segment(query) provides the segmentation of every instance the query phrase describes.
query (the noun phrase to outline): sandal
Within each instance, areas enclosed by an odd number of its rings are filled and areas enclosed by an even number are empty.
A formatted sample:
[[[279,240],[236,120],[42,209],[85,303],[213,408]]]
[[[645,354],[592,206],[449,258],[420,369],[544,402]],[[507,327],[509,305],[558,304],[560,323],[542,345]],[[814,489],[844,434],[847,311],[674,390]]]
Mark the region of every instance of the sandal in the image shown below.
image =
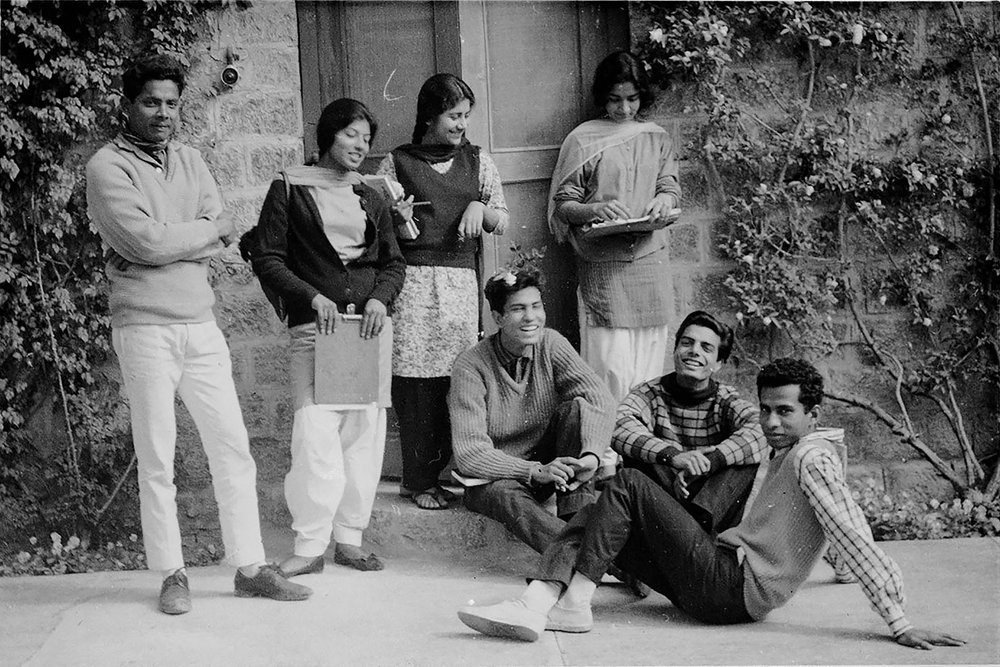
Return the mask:
[[[458,499],[458,495],[438,484],[435,488],[439,496],[449,503],[454,501]]]
[[[424,491],[415,493],[410,497],[414,504],[421,509],[430,510],[443,510],[448,508],[449,504],[448,499],[437,489],[433,487]]]

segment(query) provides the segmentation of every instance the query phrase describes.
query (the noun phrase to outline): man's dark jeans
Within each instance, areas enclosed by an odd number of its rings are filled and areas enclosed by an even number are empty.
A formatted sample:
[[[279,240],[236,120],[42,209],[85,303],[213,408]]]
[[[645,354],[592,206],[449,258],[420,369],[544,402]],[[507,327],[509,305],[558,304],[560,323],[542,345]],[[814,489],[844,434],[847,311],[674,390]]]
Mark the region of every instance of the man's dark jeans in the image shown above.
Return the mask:
[[[729,528],[739,524],[759,465],[752,465],[728,467],[709,476],[696,478],[688,483],[689,498],[677,500],[699,523],[706,532],[717,534]],[[661,464],[651,464],[626,457],[623,462],[626,468],[634,468],[656,481],[670,494],[674,495],[674,481],[678,473],[672,466]]]
[[[530,488],[519,481],[507,479],[467,488],[465,492],[465,506],[472,511],[485,515],[501,523],[524,543],[541,553],[553,542],[566,525],[566,520],[597,498],[592,480],[569,492],[556,492],[554,484]],[[542,438],[529,455],[529,460],[547,463],[559,456],[579,457],[581,449],[580,422],[580,399],[573,399],[560,405]],[[558,515],[551,514],[543,505],[555,492]]]
[[[718,545],[713,536],[706,532],[692,515],[656,481],[636,469],[624,469],[606,485],[598,501],[578,513],[543,555],[533,579],[559,582],[567,587],[574,571],[598,583],[612,563],[636,577],[671,600],[677,607],[701,621],[712,623],[739,623],[753,620],[747,614],[743,597],[744,576],[735,551]]]

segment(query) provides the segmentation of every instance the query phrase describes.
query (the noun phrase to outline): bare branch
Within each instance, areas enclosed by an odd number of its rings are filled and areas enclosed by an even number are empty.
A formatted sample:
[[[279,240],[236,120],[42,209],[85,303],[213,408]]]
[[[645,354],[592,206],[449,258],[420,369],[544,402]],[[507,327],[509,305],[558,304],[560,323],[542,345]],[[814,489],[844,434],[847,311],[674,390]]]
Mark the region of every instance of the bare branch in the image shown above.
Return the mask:
[[[929,461],[938,473],[946,479],[960,495],[964,495],[967,490],[963,482],[949,465],[926,444],[920,437],[881,407],[866,399],[830,390],[825,390],[824,395],[834,400],[865,409],[889,427],[893,434],[899,437],[901,441],[917,450],[925,459]]]

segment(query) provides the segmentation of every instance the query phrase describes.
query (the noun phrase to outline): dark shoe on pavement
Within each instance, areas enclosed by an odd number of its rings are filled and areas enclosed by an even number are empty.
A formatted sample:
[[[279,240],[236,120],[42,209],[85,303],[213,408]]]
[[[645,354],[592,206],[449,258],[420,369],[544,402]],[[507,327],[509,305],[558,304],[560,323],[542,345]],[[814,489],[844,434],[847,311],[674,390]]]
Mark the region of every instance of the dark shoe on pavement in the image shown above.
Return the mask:
[[[237,569],[234,583],[236,597],[263,597],[281,601],[299,601],[307,599],[313,591],[308,587],[288,581],[277,566],[271,564],[267,564],[260,567],[258,574],[253,577],[248,577]]]
[[[378,571],[384,569],[384,565],[380,559],[373,553],[365,557],[351,557],[343,554],[338,549],[334,555],[334,563],[346,566],[362,571]]]
[[[546,628],[547,619],[545,615],[528,609],[521,600],[506,600],[495,604],[481,606],[471,605],[463,607],[458,613],[460,620],[469,627],[483,634],[532,642],[537,640]]]
[[[295,576],[323,572],[325,565],[324,556],[320,555],[300,567],[292,569],[285,569],[284,565],[278,567],[280,572],[285,578],[290,578]]]
[[[173,615],[185,614],[191,610],[191,602],[188,581],[184,570],[178,570],[163,580],[159,600],[159,610],[163,613]]]

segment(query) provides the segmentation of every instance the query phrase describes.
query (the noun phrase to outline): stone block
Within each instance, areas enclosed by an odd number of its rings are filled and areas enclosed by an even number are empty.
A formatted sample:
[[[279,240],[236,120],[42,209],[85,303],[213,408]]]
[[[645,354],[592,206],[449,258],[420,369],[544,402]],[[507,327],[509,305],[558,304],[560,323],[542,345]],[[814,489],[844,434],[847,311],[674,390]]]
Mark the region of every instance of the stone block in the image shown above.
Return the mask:
[[[259,144],[250,146],[250,184],[256,186],[269,186],[272,181],[280,177],[280,172],[291,166],[303,164],[302,147],[301,140],[296,139],[293,143],[287,142],[283,143],[273,142]]]
[[[253,388],[248,392],[244,391],[240,392],[240,402],[246,427],[252,437],[274,437],[273,425],[274,421],[273,401],[270,392]]]
[[[177,137],[180,142],[203,150],[210,142],[215,132],[214,104],[211,96],[206,93],[204,89],[199,89],[193,86],[185,88],[180,111],[180,126]]]
[[[724,312],[732,309],[729,290],[725,287],[724,282],[726,276],[724,272],[713,272],[692,275],[693,291],[692,299],[688,310],[702,309],[712,312]]]
[[[690,224],[683,224],[677,223],[669,229],[669,257],[671,263],[682,263],[695,264],[699,262],[701,258],[699,247],[700,230],[697,226]]]
[[[701,163],[695,160],[688,160],[680,163],[679,174],[679,179],[682,189],[682,195],[681,208],[688,209],[694,207],[709,208],[712,196],[711,188],[703,170]]]
[[[257,474],[258,486],[273,484],[281,484],[290,466],[290,449],[287,442],[271,437],[253,437],[250,442],[252,454],[257,466]]]
[[[242,234],[257,224],[266,194],[268,188],[264,187],[251,190],[244,190],[237,193],[225,193],[225,207],[232,211],[236,219],[237,232]]]
[[[287,444],[290,440],[295,411],[290,390],[279,392],[275,397],[275,420],[274,425],[275,431],[274,436]]]
[[[300,88],[300,73],[297,49],[288,47],[260,47],[240,52],[240,58],[236,65],[241,71],[241,79],[235,88],[241,90],[258,90],[262,88],[270,88],[297,92]]]
[[[245,147],[242,142],[230,141],[224,141],[219,143],[214,147],[207,147],[202,149],[202,154],[220,189],[240,188],[246,185],[248,181],[248,167]]]
[[[228,138],[244,135],[264,135],[270,137],[281,135],[296,137],[302,137],[301,113],[297,93],[290,92],[285,94],[276,94],[262,95],[255,93],[245,93],[235,94],[220,99],[219,108],[219,131],[223,137]]]
[[[265,0],[261,2],[254,2],[249,9],[229,8],[219,13],[216,35],[216,40],[224,44],[231,44],[235,47],[246,44],[274,43],[293,46],[298,44],[298,36],[295,3],[291,0]]]
[[[251,360],[252,356],[253,348],[246,343],[230,345],[230,356],[232,364],[232,374],[235,385],[239,388],[248,386],[252,378],[251,368],[252,364]]]
[[[886,486],[885,474],[882,466],[878,464],[856,464],[850,463],[852,454],[849,450],[848,457],[849,461],[847,475],[848,485],[857,498],[867,493],[873,493],[880,497],[885,494]]]
[[[256,345],[252,352],[253,380],[256,386],[277,385],[282,388],[286,388],[289,381],[288,373],[290,364],[290,357],[287,345],[275,344]]]
[[[929,462],[916,460],[885,466],[887,493],[897,502],[902,500],[904,495],[910,499],[919,501],[933,498],[942,499],[949,499],[954,496],[954,489],[948,481],[941,477]]]
[[[282,326],[278,320],[271,305],[261,291],[242,290],[238,292],[218,292],[215,310],[216,317],[220,327],[228,337],[236,339],[273,335],[276,329]]]

